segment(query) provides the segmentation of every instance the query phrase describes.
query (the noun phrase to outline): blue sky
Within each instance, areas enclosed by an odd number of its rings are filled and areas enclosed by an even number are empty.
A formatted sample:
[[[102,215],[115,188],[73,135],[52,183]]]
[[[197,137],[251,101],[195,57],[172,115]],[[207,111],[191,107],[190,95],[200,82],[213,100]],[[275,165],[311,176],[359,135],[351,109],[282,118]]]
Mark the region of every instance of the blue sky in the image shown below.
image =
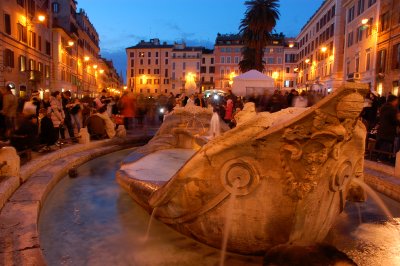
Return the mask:
[[[125,48],[136,44],[141,40],[148,40],[153,37],[169,43],[176,41],[184,41],[189,45],[199,45],[212,48],[217,33],[237,33],[240,21],[243,17],[246,7],[243,0],[125,0],[78,0],[78,8],[83,8],[96,28],[100,36],[101,55],[113,60],[117,69],[125,75],[126,60],[125,55]],[[282,32],[287,36],[295,37],[302,27],[321,4],[324,0],[280,0],[280,10],[281,16],[276,28],[276,32]]]

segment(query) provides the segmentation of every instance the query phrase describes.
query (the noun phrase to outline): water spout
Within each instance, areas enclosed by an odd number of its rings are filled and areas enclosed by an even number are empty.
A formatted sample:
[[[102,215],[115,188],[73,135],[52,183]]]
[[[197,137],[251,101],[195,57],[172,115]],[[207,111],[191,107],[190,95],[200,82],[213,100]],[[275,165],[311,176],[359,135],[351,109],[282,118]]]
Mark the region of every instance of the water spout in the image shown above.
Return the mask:
[[[225,224],[224,228],[223,239],[221,249],[220,266],[224,266],[225,259],[227,246],[232,219],[234,208],[234,204],[236,197],[237,196],[233,193],[229,196],[229,200],[227,206],[227,210],[225,220]],[[240,180],[238,179],[233,183],[233,187],[238,188],[240,184]]]
[[[157,208],[156,206],[152,211],[149,222],[148,223],[147,230],[146,228],[146,233],[143,239],[144,242],[148,242],[147,241],[149,237],[150,231],[153,221],[154,221]]]
[[[390,221],[394,221],[392,213],[390,211],[382,200],[376,192],[369,186],[364,182],[359,179],[355,178],[353,178],[352,181],[364,189],[368,195],[370,195],[375,202],[380,208],[383,212],[389,219]]]
[[[217,112],[214,112],[211,119],[210,124],[210,126],[209,135],[211,139],[216,137],[220,135],[220,121],[219,116]]]

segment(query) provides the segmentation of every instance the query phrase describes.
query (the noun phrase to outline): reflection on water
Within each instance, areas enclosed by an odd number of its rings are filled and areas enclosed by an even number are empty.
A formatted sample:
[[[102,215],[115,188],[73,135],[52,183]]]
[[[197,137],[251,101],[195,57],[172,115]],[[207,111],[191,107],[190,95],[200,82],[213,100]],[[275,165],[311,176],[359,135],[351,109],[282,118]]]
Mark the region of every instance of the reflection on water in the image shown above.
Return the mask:
[[[156,220],[152,223],[151,230],[147,242],[143,241],[149,220],[149,214],[133,202],[129,195],[118,186],[115,181],[115,172],[119,167],[119,162],[132,151],[122,151],[96,159],[78,168],[79,177],[74,179],[64,178],[50,194],[41,214],[39,224],[41,246],[47,261],[48,265],[152,265],[218,265],[220,252],[216,249],[204,245],[188,238],[174,231]],[[260,265],[263,258],[227,254],[226,265]]]
[[[115,172],[119,167],[119,162],[132,151],[125,150],[96,159],[78,168],[79,178],[71,179],[67,177],[62,180],[50,194],[41,213],[39,224],[41,246],[47,261],[48,265],[169,265],[218,265],[220,261],[220,251],[192,240],[174,231],[156,220],[152,224],[148,240],[144,243],[143,238],[146,232],[150,217],[140,206],[136,205],[126,192],[121,189],[115,182]],[[368,200],[367,204],[359,204],[359,212],[355,203],[349,203],[328,237],[327,241],[346,253],[361,265],[400,265],[400,247],[399,226],[385,223],[387,218],[372,201]],[[262,258],[227,254],[224,265],[262,265]],[[394,217],[400,218],[400,204],[383,197]]]

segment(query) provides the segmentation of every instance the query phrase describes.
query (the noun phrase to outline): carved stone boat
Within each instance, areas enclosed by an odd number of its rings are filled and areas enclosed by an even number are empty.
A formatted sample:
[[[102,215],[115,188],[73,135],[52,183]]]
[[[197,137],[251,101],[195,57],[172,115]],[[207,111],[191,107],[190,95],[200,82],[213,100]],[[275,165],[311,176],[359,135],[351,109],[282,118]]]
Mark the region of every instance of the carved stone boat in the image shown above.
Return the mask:
[[[368,88],[362,84],[346,83],[344,87],[339,88],[312,107],[303,110],[289,108],[277,113],[256,113],[251,105],[247,105],[237,127],[208,142],[197,133],[181,126],[185,120],[177,113],[168,118],[153,140],[130,155],[123,163],[117,174],[118,183],[128,191],[134,200],[150,212],[154,211],[157,219],[186,235],[220,249],[228,213],[230,213],[230,227],[227,250],[244,254],[262,253],[277,245],[284,244],[306,245],[323,241],[338,215],[343,211],[347,196],[363,201],[364,192],[350,181],[355,178],[363,179],[363,164],[366,130],[359,118]],[[153,169],[156,173],[169,166],[163,166],[161,158],[174,161],[167,173],[155,174],[163,177],[149,177]],[[151,154],[166,152],[158,161],[146,160]],[[204,114],[204,118],[196,117],[206,123],[212,115]],[[186,154],[175,160],[171,154]],[[149,168],[147,173],[137,174],[144,168]],[[233,204],[233,210],[228,212],[228,207]]]

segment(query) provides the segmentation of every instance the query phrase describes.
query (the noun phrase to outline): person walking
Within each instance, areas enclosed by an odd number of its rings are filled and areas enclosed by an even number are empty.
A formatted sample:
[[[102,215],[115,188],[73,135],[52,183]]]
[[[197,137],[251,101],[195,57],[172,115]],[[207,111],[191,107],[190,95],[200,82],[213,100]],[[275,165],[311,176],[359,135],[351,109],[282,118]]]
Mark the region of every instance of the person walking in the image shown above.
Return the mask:
[[[60,136],[64,139],[62,133],[64,129],[63,130],[65,116],[62,105],[61,99],[61,95],[59,91],[54,91],[50,99],[50,104],[49,111],[54,128],[54,133],[56,137],[56,140],[60,139],[59,138],[60,133],[62,135]]]
[[[3,104],[2,108],[0,112],[4,116],[6,129],[5,132],[5,136],[8,140],[15,130],[16,124],[16,122],[15,124],[16,119],[18,104],[18,100],[16,96],[12,93],[10,85],[6,87],[8,88],[1,87],[0,90],[3,96]]]

